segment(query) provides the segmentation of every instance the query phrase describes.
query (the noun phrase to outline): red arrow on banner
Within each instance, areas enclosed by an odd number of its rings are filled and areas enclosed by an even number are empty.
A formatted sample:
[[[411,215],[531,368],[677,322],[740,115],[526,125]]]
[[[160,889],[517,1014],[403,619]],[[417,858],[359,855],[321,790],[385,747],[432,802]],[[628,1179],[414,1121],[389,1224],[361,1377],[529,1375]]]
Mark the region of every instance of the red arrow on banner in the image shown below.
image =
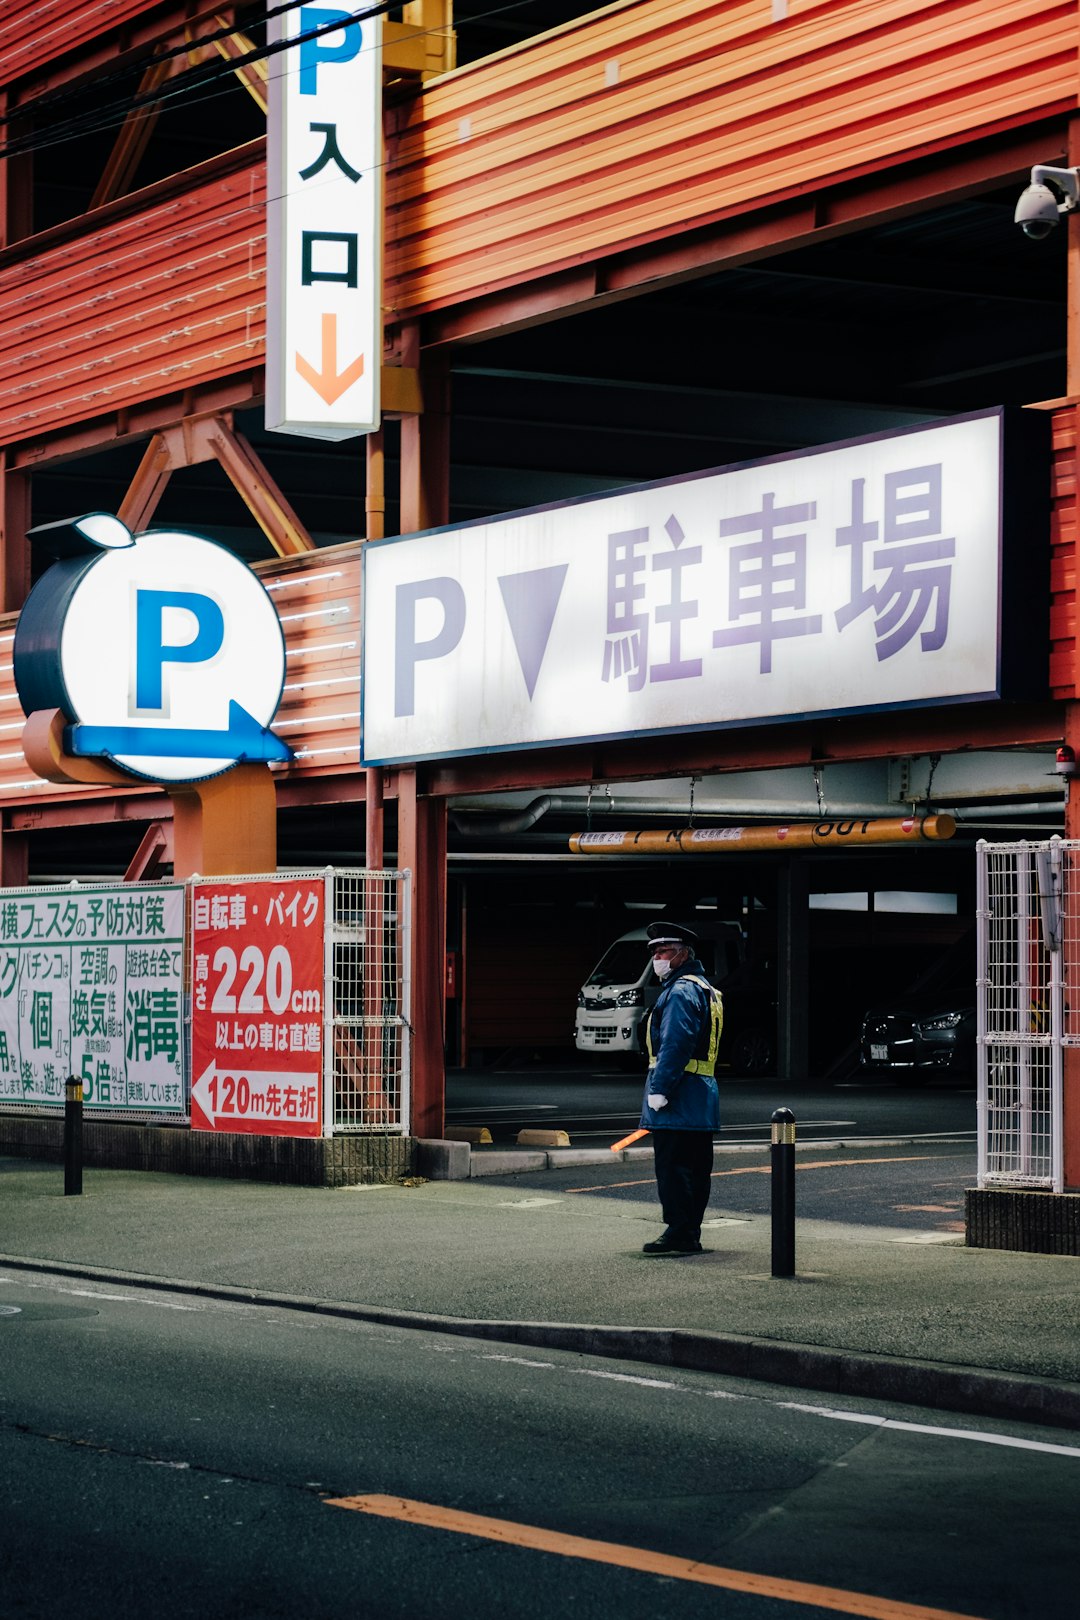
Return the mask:
[[[322,1082],[319,1073],[251,1071],[235,1064],[219,1070],[216,1060],[212,1060],[191,1087],[191,1120],[193,1129],[264,1134],[321,1135],[319,1088]],[[299,1094],[303,1090],[309,1092],[310,1110],[301,1118],[299,1114]],[[285,1114],[285,1094],[287,1090],[296,1094],[296,1112]]]
[[[365,362],[363,353],[339,373],[337,353],[337,315],[324,313],[321,318],[321,352],[319,371],[298,352],[295,356],[295,367],[298,373],[329,406],[333,404],[364,374]]]

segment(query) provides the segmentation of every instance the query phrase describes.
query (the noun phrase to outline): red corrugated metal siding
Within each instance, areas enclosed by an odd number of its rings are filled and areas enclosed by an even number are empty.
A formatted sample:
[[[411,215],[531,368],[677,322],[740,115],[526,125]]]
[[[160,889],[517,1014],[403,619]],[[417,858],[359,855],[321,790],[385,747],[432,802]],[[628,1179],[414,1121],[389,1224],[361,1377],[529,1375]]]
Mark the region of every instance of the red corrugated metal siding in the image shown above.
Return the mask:
[[[1077,695],[1077,622],[1076,599],[1078,522],[1077,499],[1077,407],[1068,407],[1054,413],[1052,435],[1051,596],[1050,623],[1050,680],[1053,696],[1060,699],[1074,699]]]
[[[160,0],[3,0],[0,10],[0,83],[6,84],[100,36],[112,28],[155,8]]]
[[[1077,105],[1076,0],[1047,5],[1045,0],[861,0],[851,5],[797,0],[789,20],[775,25],[763,0],[719,0],[693,5],[665,0],[641,0],[447,77],[401,114],[402,128],[392,142],[388,174],[387,304],[403,313],[438,307],[702,224],[739,210],[996,128]]]
[[[264,164],[227,175],[0,271],[0,442],[11,443],[115,409],[247,369],[264,360],[265,258]]]
[[[1076,104],[1078,0],[1048,6],[1037,0],[865,0],[850,5],[807,0],[786,23],[770,25],[763,0],[640,0],[448,77],[418,98],[390,152],[386,305],[399,316],[454,302],[684,229],[812,185]],[[0,271],[0,444],[13,442],[262,364],[264,349],[264,169],[261,151],[252,147],[249,164],[191,189]],[[615,64],[618,81],[606,86],[605,71]]]
[[[275,602],[286,641],[286,681],[275,729],[296,751],[296,762],[274,774],[302,777],[357,769],[359,762],[360,568],[359,543],[324,550],[305,558],[259,565],[256,569]],[[12,651],[16,614],[0,618],[0,806],[45,803],[101,790],[66,787],[41,780],[28,768],[20,746],[24,717],[13,682]]]

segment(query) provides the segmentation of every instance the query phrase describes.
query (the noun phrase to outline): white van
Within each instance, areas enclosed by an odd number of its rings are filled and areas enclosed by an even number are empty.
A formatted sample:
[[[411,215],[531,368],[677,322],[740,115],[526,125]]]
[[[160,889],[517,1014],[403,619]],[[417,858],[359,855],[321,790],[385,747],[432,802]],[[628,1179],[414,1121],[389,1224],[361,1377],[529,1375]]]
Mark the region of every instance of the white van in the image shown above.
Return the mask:
[[[644,1048],[644,1019],[659,993],[660,983],[652,968],[645,926],[620,935],[607,950],[579,992],[575,1028],[575,1046],[579,1051],[639,1056]],[[695,925],[698,941],[696,952],[709,980],[722,990],[725,981],[736,975],[744,957],[742,931],[737,923],[718,922]]]

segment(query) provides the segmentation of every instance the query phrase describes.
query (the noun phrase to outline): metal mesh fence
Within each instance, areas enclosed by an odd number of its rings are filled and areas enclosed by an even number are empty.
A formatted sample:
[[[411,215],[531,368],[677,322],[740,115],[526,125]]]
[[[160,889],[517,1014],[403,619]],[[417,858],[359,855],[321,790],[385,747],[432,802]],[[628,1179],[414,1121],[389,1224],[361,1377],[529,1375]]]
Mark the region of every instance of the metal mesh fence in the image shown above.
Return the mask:
[[[392,871],[322,869],[314,871],[244,875],[235,882],[276,884],[294,878],[316,878],[326,886],[323,988],[323,1112],[325,1133],[407,1134],[409,1094],[409,930],[408,873]],[[102,1107],[94,1111],[100,1117],[150,1123],[188,1124],[192,1069],[192,997],[195,978],[189,915],[184,928],[189,937],[183,955],[182,1071],[185,1106],[166,1115],[151,1108]],[[55,1114],[55,1106],[0,1097],[0,1112]],[[70,896],[76,885],[34,890],[36,894]],[[125,897],[136,891],[120,884],[106,888]],[[190,897],[197,878],[188,882],[185,910],[190,915]],[[176,885],[139,885],[140,890]]]
[[[409,1008],[407,874],[387,871],[332,871],[328,876],[327,912],[328,988],[327,1064],[330,1089],[326,1111],[335,1133],[408,1133]]]
[[[1055,838],[1044,843],[980,844],[978,851],[978,1019],[979,1060],[978,1119],[980,1186],[1005,1185],[1061,1189],[1061,1097],[1064,1026],[1063,971],[1069,955],[1065,944],[1071,929],[1080,939],[1080,918],[1069,918],[1068,900],[1074,851]],[[1080,968],[1080,951],[1074,949],[1074,961]]]

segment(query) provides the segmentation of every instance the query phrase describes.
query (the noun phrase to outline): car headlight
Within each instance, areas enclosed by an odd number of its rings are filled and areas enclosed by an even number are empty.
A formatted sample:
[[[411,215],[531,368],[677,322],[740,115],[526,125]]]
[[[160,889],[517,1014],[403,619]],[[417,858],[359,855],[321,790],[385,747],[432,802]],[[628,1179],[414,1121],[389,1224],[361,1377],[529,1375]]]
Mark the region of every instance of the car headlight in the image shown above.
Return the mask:
[[[951,1012],[934,1018],[920,1021],[920,1028],[925,1031],[939,1031],[954,1028],[960,1024],[963,1018],[963,1014],[959,1012]]]
[[[637,987],[622,992],[617,995],[615,1004],[620,1007],[641,1006],[644,1002],[644,992],[642,987]]]
[[[580,1009],[585,1007],[585,997],[583,992],[579,991],[577,998],[577,1005]]]

